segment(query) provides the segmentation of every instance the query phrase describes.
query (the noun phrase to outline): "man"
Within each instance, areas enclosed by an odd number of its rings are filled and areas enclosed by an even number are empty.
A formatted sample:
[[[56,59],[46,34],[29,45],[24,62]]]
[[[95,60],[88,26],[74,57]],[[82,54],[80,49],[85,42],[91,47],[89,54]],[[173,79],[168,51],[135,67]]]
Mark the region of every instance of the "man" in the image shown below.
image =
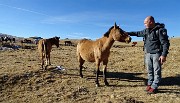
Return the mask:
[[[154,17],[150,16],[147,16],[144,21],[145,29],[141,31],[133,32],[126,32],[131,36],[144,37],[144,43],[145,57],[145,61],[148,75],[148,79],[147,86],[146,90],[148,94],[153,94],[157,92],[158,88],[161,78],[161,71],[162,67],[161,66],[166,60],[166,59],[168,52],[170,44],[168,39],[167,30],[163,27],[165,27],[164,24],[156,23],[155,22]]]

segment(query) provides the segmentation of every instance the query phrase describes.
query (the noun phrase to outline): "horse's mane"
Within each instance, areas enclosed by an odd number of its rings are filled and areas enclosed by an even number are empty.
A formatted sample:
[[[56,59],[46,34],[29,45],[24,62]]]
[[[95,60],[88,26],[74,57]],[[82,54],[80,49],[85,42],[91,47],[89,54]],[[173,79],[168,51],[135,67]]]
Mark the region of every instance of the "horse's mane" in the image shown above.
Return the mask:
[[[61,37],[54,36],[56,37],[49,38],[49,40],[57,40]]]
[[[104,37],[109,37],[110,32],[113,28],[115,26],[112,26],[104,35]]]

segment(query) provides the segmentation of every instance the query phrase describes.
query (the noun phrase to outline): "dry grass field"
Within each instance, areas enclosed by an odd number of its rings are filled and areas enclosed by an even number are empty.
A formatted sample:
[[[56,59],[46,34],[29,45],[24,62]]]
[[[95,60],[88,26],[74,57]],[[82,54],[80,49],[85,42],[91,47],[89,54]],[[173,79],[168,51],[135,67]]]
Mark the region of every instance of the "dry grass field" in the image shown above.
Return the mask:
[[[135,47],[131,47],[131,42],[130,44],[126,44],[115,42],[113,47],[111,49],[111,54],[109,58],[108,69],[107,68],[108,74],[107,79],[110,85],[105,87],[102,76],[102,72],[99,78],[100,83],[100,87],[95,87],[95,64],[93,63],[85,62],[83,72],[85,78],[80,78],[79,73],[78,65],[76,54],[76,46],[61,46],[58,48],[53,47],[51,54],[51,59],[52,65],[45,71],[40,68],[41,66],[39,55],[36,49],[24,49],[14,50],[0,51],[0,102],[5,103],[179,103],[180,99],[180,38],[174,38],[169,40],[171,44],[168,57],[166,62],[163,66],[162,73],[162,80],[161,85],[159,88],[159,92],[156,94],[149,95],[144,91],[146,87],[145,85],[147,76],[146,71],[144,68],[144,56],[142,47],[143,43],[139,42]],[[58,70],[57,71],[56,66],[62,65],[65,69],[64,71]]]

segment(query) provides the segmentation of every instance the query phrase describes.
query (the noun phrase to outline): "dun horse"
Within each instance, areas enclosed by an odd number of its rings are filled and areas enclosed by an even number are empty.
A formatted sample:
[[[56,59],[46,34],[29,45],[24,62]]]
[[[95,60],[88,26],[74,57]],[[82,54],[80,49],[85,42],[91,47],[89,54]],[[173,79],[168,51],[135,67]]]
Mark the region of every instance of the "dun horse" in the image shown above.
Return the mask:
[[[125,33],[122,29],[117,26],[115,22],[115,25],[110,28],[109,31],[106,32],[102,38],[95,40],[97,41],[93,41],[85,39],[84,39],[79,42],[77,46],[77,52],[78,60],[80,64],[79,63],[80,71],[80,77],[82,77],[83,79],[82,68],[85,61],[91,62],[95,62],[96,64],[96,80],[95,80],[97,88],[99,85],[98,77],[99,75],[99,67],[101,62],[103,62],[103,76],[105,85],[107,85],[108,87],[109,83],[107,82],[106,75],[106,71],[108,60],[108,58],[110,54],[110,49],[113,44],[115,41],[124,42],[128,43],[131,42],[131,37],[126,34]]]
[[[52,45],[56,45],[58,49],[59,45],[59,37],[55,37],[53,38],[47,39],[43,39],[39,40],[38,44],[38,48],[41,58],[42,65],[41,63],[41,65],[43,69],[44,61],[44,57],[46,59],[46,63],[45,70],[47,66],[50,65],[51,65],[50,60],[50,54],[52,47]]]

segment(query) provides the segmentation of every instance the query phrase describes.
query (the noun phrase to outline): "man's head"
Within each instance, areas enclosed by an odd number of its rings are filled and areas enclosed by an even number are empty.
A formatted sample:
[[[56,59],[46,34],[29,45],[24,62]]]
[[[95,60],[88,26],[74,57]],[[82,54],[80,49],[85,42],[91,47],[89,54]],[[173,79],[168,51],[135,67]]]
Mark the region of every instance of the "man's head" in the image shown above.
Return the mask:
[[[144,23],[144,24],[146,28],[153,28],[155,25],[155,21],[153,16],[149,16],[145,18]]]

